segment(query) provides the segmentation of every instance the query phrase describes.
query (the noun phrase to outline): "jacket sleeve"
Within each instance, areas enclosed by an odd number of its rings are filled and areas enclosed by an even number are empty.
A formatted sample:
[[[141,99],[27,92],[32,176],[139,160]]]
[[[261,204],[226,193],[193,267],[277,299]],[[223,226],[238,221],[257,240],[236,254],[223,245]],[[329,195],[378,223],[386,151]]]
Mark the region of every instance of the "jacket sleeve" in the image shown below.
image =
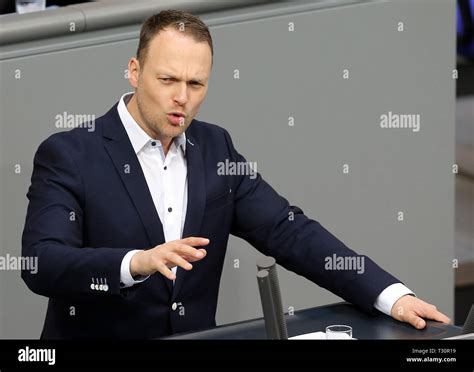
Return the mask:
[[[263,254],[274,257],[279,265],[306,278],[370,313],[375,313],[374,304],[379,294],[390,285],[400,281],[382,269],[367,256],[357,254],[334,236],[319,223],[307,217],[299,207],[291,206],[287,200],[281,196],[258,174],[251,177],[240,175],[234,178],[234,213],[231,233],[247,241]],[[363,270],[333,270],[337,266],[327,265],[337,257],[363,261]],[[235,150],[229,134],[224,132],[232,162],[246,162],[245,158]]]
[[[129,291],[120,290],[120,268],[122,259],[131,248],[83,247],[83,208],[85,201],[84,187],[79,170],[68,151],[68,145],[60,134],[55,134],[41,144],[35,156],[31,184],[27,195],[29,202],[22,240],[22,257],[37,261],[37,270],[22,270],[21,277],[33,292],[48,297],[75,299],[93,296],[127,296]],[[108,285],[101,290],[90,286],[94,283]]]

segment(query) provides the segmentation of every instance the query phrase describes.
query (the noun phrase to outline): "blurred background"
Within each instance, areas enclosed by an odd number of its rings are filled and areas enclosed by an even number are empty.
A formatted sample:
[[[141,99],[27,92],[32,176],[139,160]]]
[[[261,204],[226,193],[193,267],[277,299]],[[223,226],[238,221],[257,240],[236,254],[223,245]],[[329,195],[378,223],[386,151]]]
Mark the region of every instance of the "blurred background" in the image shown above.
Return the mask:
[[[456,320],[459,322],[466,317],[474,298],[474,155],[474,0],[458,0],[456,5],[457,33],[457,68],[460,74],[457,80],[456,99],[456,161],[459,165],[460,172],[456,178],[456,236],[455,253],[460,259],[460,265],[455,277]]]

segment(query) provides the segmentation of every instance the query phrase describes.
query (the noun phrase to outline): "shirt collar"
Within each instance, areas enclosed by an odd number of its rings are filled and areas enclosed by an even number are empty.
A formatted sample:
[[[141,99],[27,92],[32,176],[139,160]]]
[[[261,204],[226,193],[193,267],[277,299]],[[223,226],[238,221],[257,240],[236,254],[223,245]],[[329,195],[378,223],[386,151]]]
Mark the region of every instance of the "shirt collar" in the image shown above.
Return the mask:
[[[151,138],[139,125],[132,116],[128,110],[126,105],[134,93],[135,92],[129,92],[122,95],[117,108],[119,115],[136,154],[138,154],[149,142],[156,141]],[[182,148],[184,155],[186,152],[186,136],[184,132],[173,139],[173,141],[177,149]]]

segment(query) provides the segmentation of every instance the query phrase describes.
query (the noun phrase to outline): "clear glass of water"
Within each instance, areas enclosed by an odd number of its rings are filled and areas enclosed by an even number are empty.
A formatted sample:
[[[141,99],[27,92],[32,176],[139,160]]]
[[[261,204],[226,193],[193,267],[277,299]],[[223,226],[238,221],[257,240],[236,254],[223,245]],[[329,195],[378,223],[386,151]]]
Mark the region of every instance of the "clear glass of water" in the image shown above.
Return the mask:
[[[326,339],[352,339],[352,327],[345,325],[331,325],[326,327]]]
[[[46,6],[46,0],[16,0],[16,11],[18,14],[22,14],[32,12],[45,10]]]

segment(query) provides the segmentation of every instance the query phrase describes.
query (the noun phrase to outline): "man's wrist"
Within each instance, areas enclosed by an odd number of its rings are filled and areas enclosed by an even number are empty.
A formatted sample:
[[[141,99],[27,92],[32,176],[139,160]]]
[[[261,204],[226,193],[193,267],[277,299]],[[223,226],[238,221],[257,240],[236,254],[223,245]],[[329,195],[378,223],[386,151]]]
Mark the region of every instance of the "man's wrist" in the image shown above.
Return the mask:
[[[149,276],[142,276],[138,273],[136,268],[138,263],[136,261],[133,266],[135,268],[132,274],[131,270],[133,258],[139,254],[142,254],[143,251],[139,250],[132,250],[125,255],[122,261],[120,271],[120,286],[123,288],[130,287],[134,285],[147,279]]]
[[[132,277],[133,278],[140,276],[139,272],[138,271],[138,266],[139,268],[138,261],[143,251],[138,251],[131,257],[130,262],[129,268],[130,274]]]
[[[389,316],[393,315],[392,314],[393,307],[398,300],[405,295],[410,294],[416,297],[416,295],[408,288],[401,283],[394,283],[386,288],[380,293],[375,302],[374,306],[376,309]]]

